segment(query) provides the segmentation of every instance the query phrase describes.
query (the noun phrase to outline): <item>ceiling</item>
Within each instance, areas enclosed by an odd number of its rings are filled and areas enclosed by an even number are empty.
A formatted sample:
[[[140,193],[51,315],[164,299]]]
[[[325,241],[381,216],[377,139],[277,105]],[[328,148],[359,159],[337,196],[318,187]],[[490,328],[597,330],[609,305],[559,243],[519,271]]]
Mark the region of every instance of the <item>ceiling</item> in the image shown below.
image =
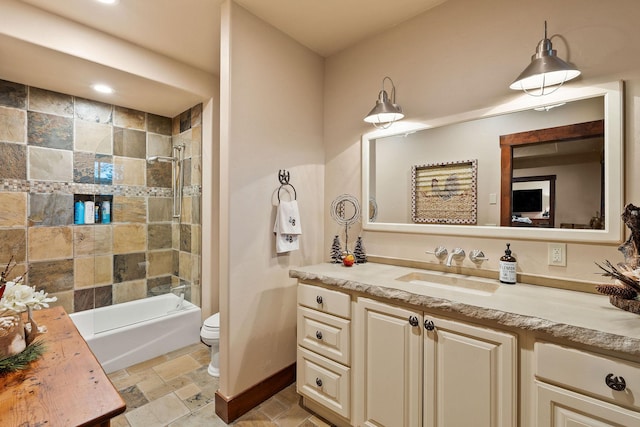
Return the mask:
[[[218,75],[220,63],[220,6],[224,0],[120,0],[114,5],[105,5],[93,0],[18,0],[23,3],[125,41],[210,74]],[[386,30],[444,2],[442,0],[235,0],[238,4],[323,57],[328,57],[372,35]],[[72,74],[75,68],[81,69],[84,76],[92,72],[108,75],[113,73],[113,80],[136,89],[136,96],[121,94],[113,103],[165,115],[173,114],[194,100],[189,96],[172,107],[160,106],[160,102],[181,97],[179,91],[168,87],[161,100],[155,100],[159,90],[158,83],[139,78],[96,64],[87,63],[71,66],[73,59],[53,53],[51,61],[59,69]],[[10,37],[0,37],[0,54],[14,58],[10,67],[0,65],[0,78],[6,79],[80,96],[89,96],[79,85],[80,75],[58,74],[54,81],[47,67],[33,67],[33,60],[21,60],[29,48],[24,42]],[[38,58],[50,58],[38,51]],[[34,46],[35,51],[44,48]],[[145,102],[145,96],[151,97]],[[92,97],[101,100],[100,96]]]

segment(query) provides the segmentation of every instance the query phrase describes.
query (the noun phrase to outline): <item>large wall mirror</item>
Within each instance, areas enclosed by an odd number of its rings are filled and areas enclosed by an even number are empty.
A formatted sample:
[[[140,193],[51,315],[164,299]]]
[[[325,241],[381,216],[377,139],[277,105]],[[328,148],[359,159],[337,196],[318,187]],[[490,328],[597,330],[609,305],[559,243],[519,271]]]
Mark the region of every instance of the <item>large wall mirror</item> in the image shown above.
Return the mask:
[[[367,230],[505,238],[615,243],[622,240],[623,165],[622,82],[612,82],[598,85],[578,87],[567,86],[546,97],[532,97],[525,95],[505,104],[454,116],[416,122],[399,122],[390,128],[365,134],[362,139],[362,200],[374,201],[376,208],[375,216],[370,213],[372,202],[363,209],[363,227]],[[458,225],[447,223],[447,212],[443,210],[442,223],[416,223],[414,213],[416,196],[426,200],[438,189],[440,198],[433,199],[440,205],[447,206],[448,200],[442,200],[446,171],[438,171],[437,165],[475,161],[475,224]],[[417,186],[412,171],[418,165],[431,165],[438,182],[429,175],[428,181]],[[464,178],[451,176],[460,188],[448,188],[447,197],[456,197],[457,190],[462,197]]]

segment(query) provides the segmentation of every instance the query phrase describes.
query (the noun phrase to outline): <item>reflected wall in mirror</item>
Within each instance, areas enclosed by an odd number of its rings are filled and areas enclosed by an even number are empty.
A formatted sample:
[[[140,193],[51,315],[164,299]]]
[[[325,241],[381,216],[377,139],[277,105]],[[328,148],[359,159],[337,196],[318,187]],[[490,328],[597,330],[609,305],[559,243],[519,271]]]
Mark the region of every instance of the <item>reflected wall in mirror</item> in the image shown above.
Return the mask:
[[[601,212],[605,211],[604,192],[604,180],[606,172],[604,162],[604,119],[587,122],[523,132],[500,136],[501,158],[501,226],[555,227],[577,229],[601,228],[602,220]],[[540,181],[531,177],[543,174],[552,175],[557,197],[548,201],[543,207],[541,198],[539,206],[532,204],[534,193],[530,191],[526,193],[529,197],[523,197],[525,190],[516,193],[515,182]],[[575,102],[583,103],[589,100]]]
[[[366,205],[363,214],[364,229],[371,230],[476,236],[581,241],[620,242],[622,235],[620,216],[622,209],[622,83],[615,82],[595,86],[567,88],[543,99],[526,97],[492,108],[419,123],[398,123],[386,131],[377,131],[364,135],[362,143],[363,165],[363,200],[376,200],[377,214],[371,217]],[[463,161],[470,158],[477,159],[477,225],[416,224],[412,219],[411,204],[411,173],[412,165]],[[537,226],[528,227],[525,223],[512,224],[512,179],[555,175],[555,205],[547,198],[549,205],[536,212],[526,212]],[[588,122],[600,123],[599,134],[588,133],[587,139],[573,135],[548,138],[548,129],[570,127],[581,128]],[[501,147],[501,136],[528,133],[539,139],[507,147],[508,151]],[[565,199],[568,193],[581,203]],[[586,163],[597,169],[586,172]],[[505,165],[504,156],[508,153],[508,169]]]

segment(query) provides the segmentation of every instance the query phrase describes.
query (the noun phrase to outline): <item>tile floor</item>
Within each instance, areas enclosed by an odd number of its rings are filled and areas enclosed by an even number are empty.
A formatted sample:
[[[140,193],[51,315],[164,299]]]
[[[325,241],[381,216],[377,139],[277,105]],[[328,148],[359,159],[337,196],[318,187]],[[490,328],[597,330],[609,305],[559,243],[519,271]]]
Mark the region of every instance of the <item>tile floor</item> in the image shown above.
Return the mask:
[[[215,427],[227,425],[216,415],[214,399],[219,380],[208,375],[207,368],[209,361],[209,348],[202,344],[196,344],[127,368],[111,373],[109,377],[121,394],[127,405],[127,411],[111,421],[111,427],[193,427],[200,426]],[[328,427],[329,425],[300,406],[294,383],[235,421],[233,426],[284,427]]]

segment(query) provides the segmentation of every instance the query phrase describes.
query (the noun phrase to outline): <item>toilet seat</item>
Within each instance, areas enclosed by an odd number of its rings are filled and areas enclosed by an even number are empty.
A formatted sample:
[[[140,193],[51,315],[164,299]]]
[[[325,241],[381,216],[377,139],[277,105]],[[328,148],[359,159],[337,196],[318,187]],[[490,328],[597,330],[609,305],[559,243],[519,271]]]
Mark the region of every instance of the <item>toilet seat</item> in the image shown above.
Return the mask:
[[[206,319],[203,323],[204,326],[208,328],[219,328],[219,313],[216,313]]]
[[[203,323],[201,330],[201,338],[204,340],[212,340],[219,339],[220,335],[219,328],[219,313],[215,313],[215,314],[207,318]]]

